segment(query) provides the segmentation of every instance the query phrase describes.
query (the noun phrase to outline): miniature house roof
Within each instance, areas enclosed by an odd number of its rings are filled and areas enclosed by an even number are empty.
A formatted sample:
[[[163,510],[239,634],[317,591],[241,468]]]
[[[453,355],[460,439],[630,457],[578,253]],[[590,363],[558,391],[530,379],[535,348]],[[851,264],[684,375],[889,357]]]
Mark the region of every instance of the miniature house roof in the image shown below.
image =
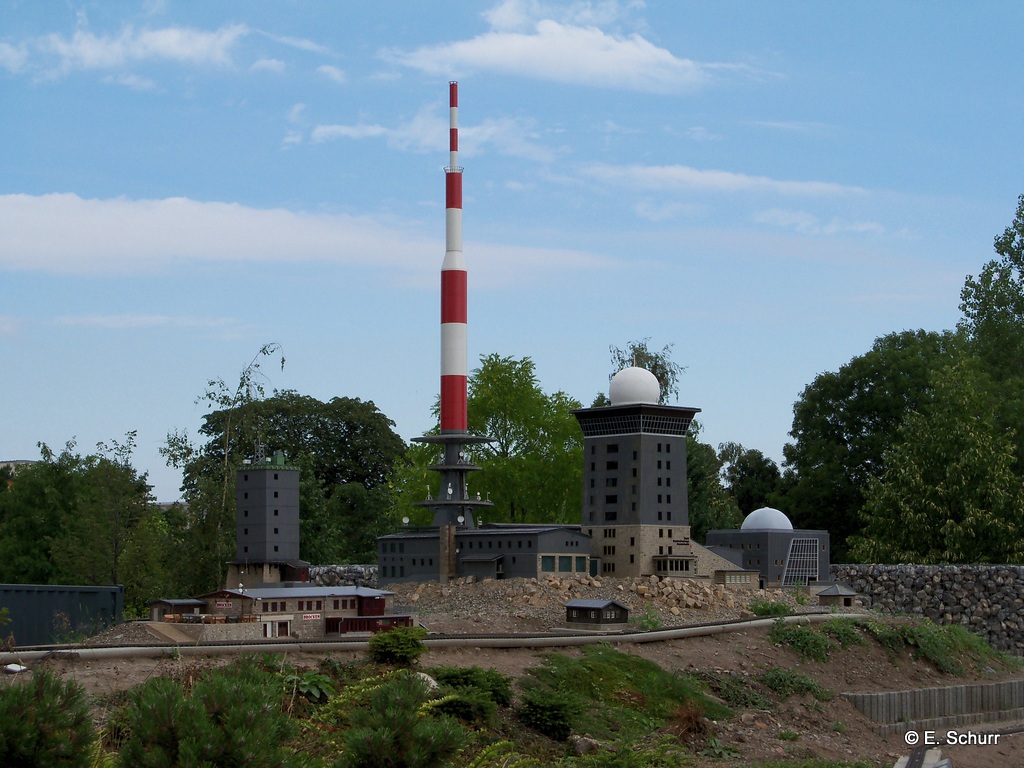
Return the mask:
[[[603,610],[611,606],[615,606],[623,610],[628,610],[626,607],[614,600],[596,599],[573,599],[566,603],[566,608],[596,609]]]
[[[818,596],[855,596],[859,594],[856,591],[844,585],[839,584],[835,584],[824,589],[818,592]]]

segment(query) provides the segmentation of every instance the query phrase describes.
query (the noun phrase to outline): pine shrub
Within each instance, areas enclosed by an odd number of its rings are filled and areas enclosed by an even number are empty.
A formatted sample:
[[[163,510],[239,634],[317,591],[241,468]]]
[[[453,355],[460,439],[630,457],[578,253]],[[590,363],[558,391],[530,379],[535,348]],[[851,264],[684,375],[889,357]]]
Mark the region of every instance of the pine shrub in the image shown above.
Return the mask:
[[[376,633],[369,639],[369,658],[376,663],[398,666],[412,666],[427,649],[422,640],[427,636],[427,631],[421,627],[396,627],[389,630]]]
[[[83,688],[73,681],[63,681],[43,668],[34,672],[31,681],[21,684],[16,683],[0,688],[0,764],[6,768],[57,768],[89,766],[96,737]]]

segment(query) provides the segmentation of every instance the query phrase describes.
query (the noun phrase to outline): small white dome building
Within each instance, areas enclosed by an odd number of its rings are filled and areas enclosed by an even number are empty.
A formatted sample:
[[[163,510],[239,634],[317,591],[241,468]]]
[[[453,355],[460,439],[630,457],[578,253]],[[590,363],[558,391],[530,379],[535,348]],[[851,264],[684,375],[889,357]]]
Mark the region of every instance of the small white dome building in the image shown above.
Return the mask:
[[[741,530],[793,530],[793,524],[784,513],[777,509],[769,507],[762,507],[751,512],[744,520],[741,526]]]
[[[612,406],[639,404],[658,404],[660,399],[661,391],[660,383],[655,375],[646,369],[634,366],[625,368],[617,372],[611,379],[609,390],[609,394]]]
[[[830,544],[828,531],[795,529],[787,515],[775,508],[761,507],[748,514],[739,529],[707,531],[706,544],[709,548],[747,570],[759,571],[761,586],[809,586],[830,581]]]

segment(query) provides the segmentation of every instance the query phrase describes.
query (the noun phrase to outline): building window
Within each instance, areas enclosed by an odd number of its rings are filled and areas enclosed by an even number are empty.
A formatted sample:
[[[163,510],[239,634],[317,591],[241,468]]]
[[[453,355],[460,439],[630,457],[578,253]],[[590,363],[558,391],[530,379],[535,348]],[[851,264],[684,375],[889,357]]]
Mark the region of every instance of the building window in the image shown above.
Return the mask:
[[[279,534],[279,529],[275,527],[274,529],[274,533],[275,535]]]
[[[662,462],[663,461],[659,460],[657,462],[657,469],[662,469]]]
[[[278,473],[274,473],[273,477],[275,481],[279,479]]]
[[[610,494],[605,496],[605,504],[617,504],[617,494]]]
[[[243,498],[246,499],[248,499],[248,492],[244,492],[243,494]]]
[[[578,556],[576,559],[576,572],[587,572],[587,557]]]
[[[559,556],[558,561],[558,568],[559,572],[572,572],[572,556]]]
[[[555,568],[555,560],[554,556],[546,555],[541,555],[541,570],[544,572],[554,572]]]
[[[614,453],[618,453],[619,448],[618,444],[608,444],[606,450],[608,454]]]
[[[635,560],[634,559],[634,555],[632,554],[630,554],[629,559],[630,564],[634,564]]]
[[[338,600],[334,600],[333,602],[333,606],[334,610],[339,610],[340,608],[340,601]]]
[[[657,443],[657,452],[662,452],[662,443]]]
[[[248,475],[244,473],[243,478],[246,481],[248,481]]]
[[[617,487],[617,478],[613,477],[609,477],[611,478],[606,478],[606,487],[610,488]]]
[[[279,550],[279,549],[278,545],[275,545],[274,548],[274,552],[278,552]]]
[[[671,470],[671,462],[666,460],[665,465],[666,470]]]
[[[274,498],[278,498],[279,494],[278,491],[274,491]]]
[[[606,462],[606,470],[618,470],[618,464],[617,460],[610,460]]]

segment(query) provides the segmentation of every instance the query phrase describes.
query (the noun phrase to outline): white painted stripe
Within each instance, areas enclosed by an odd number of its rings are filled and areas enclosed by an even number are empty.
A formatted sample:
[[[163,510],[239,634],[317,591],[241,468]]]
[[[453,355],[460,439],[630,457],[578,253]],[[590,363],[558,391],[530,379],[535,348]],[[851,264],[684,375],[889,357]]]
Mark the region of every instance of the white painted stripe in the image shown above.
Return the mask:
[[[441,375],[467,375],[467,323],[441,323]]]
[[[462,209],[448,208],[446,212],[446,226],[445,230],[446,248],[446,255],[441,269],[465,269],[462,254],[463,249],[462,234]]]

